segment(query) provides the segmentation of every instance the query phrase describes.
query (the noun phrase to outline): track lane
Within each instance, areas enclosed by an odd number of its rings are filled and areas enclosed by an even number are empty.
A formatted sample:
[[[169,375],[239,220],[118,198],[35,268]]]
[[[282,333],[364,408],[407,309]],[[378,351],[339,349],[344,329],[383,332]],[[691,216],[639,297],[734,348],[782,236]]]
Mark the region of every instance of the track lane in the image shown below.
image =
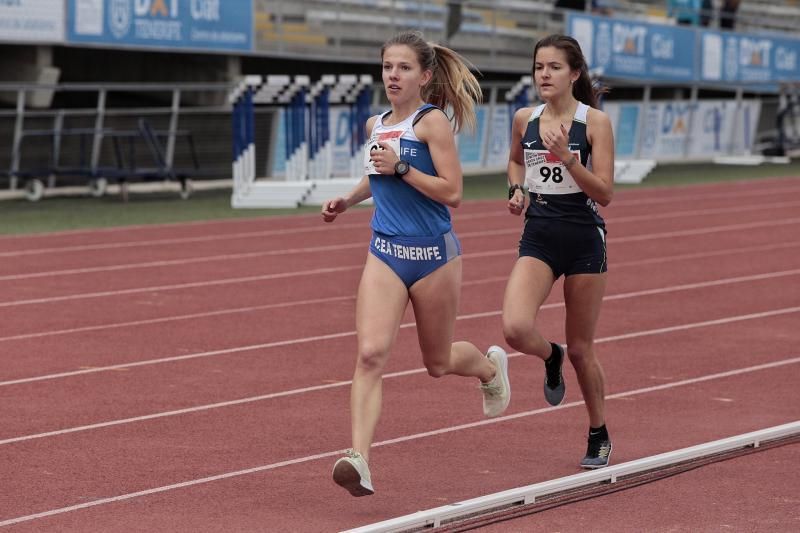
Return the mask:
[[[375,506],[365,511],[362,503],[358,500],[348,499],[344,500],[340,489],[333,487],[328,488],[334,492],[328,493],[326,489],[316,491],[321,479],[328,480],[329,459],[321,459],[315,462],[324,464],[311,465],[316,461],[302,462],[294,466],[289,466],[263,471],[270,474],[266,480],[258,473],[254,473],[221,481],[216,481],[207,485],[194,485],[185,488],[169,491],[152,496],[144,496],[140,499],[134,499],[127,502],[110,503],[106,506],[100,506],[96,508],[84,510],[73,513],[67,513],[51,519],[45,519],[34,522],[38,527],[50,520],[57,520],[57,529],[68,530],[73,527],[77,530],[85,529],[87,523],[98,524],[114,522],[108,525],[113,528],[113,523],[119,524],[124,523],[129,525],[133,523],[140,524],[142,515],[146,515],[145,521],[160,519],[175,525],[177,529],[184,528],[188,525],[197,526],[196,530],[202,530],[211,524],[220,526],[221,515],[229,520],[231,516],[235,516],[238,524],[255,524],[258,520],[262,525],[266,523],[278,525],[288,529],[298,529],[298,523],[301,529],[315,530],[343,527],[336,524],[344,523],[345,519],[348,523],[358,518],[358,522],[349,525],[356,525],[370,521],[375,511]],[[648,366],[643,370],[650,370],[651,374],[645,379],[650,383],[657,382],[663,384],[670,384],[668,380],[680,375],[687,374],[693,370],[701,371],[710,359],[716,365],[725,364],[731,364],[738,360],[745,359],[750,362],[754,357],[759,357],[767,350],[770,357],[775,357],[785,347],[787,342],[792,342],[796,344],[795,328],[796,320],[796,314],[766,317],[762,320],[753,321],[759,323],[757,328],[749,327],[743,323],[737,323],[699,328],[691,330],[681,330],[661,335],[653,335],[645,337],[637,337],[621,339],[611,342],[601,343],[599,347],[603,352],[604,362],[609,373],[609,368],[613,368],[615,381],[620,375],[634,382],[642,379],[641,375],[630,372],[630,366],[643,367],[642,360],[657,366]],[[195,454],[202,453],[196,448],[198,443],[210,443],[211,453],[218,456],[214,459],[219,461],[218,465],[235,454],[237,460],[244,460],[246,456],[240,456],[221,445],[214,446],[213,444],[220,441],[220,430],[226,436],[225,426],[229,428],[226,435],[235,435],[238,427],[256,428],[258,432],[266,420],[266,427],[272,428],[283,425],[284,421],[269,423],[270,419],[258,416],[264,411],[259,411],[254,414],[248,411],[247,417],[254,421],[236,426],[236,420],[227,420],[222,423],[222,430],[217,422],[202,424],[200,428],[193,426],[188,431],[198,430],[200,432],[193,435],[201,435],[190,444],[186,444],[191,436],[182,433],[180,429],[187,429],[181,424],[170,424],[166,421],[180,420],[184,422],[184,417],[165,419],[155,422],[146,422],[144,430],[139,427],[134,437],[134,442],[150,446],[138,455],[135,449],[130,452],[138,469],[129,473],[124,470],[131,465],[122,465],[123,461],[120,457],[113,457],[106,461],[101,461],[97,464],[93,463],[89,470],[80,474],[88,476],[86,480],[78,479],[73,486],[64,488],[66,494],[88,494],[86,501],[90,501],[103,493],[104,488],[130,490],[130,486],[139,486],[143,483],[153,481],[147,478],[147,474],[153,470],[152,466],[146,466],[148,459],[162,460],[165,456],[171,466],[164,471],[160,471],[158,475],[174,476],[182,471],[183,466],[188,466],[189,470],[205,472],[209,468],[209,464],[195,465],[199,460]],[[443,439],[445,444],[435,446],[432,451],[426,447],[420,448],[416,445],[421,441],[405,441],[402,446],[395,444],[391,445],[393,453],[383,456],[387,458],[392,457],[392,462],[399,456],[404,462],[399,462],[394,466],[383,462],[382,468],[387,472],[393,471],[397,474],[402,474],[399,479],[388,478],[389,482],[381,486],[381,490],[393,491],[395,498],[391,504],[385,499],[370,499],[373,506],[378,503],[377,507],[391,511],[385,518],[399,514],[395,506],[409,505],[412,510],[430,505],[420,505],[415,501],[430,501],[431,493],[427,492],[427,488],[431,488],[441,489],[443,486],[438,477],[430,480],[425,478],[426,482],[420,483],[420,476],[427,476],[429,471],[436,473],[460,471],[464,460],[472,460],[475,449],[482,450],[491,449],[492,443],[497,441],[494,434],[491,439],[487,440],[471,437],[476,432],[486,433],[485,425],[473,430],[462,430],[468,433],[464,439],[468,441],[469,447],[464,448],[460,442],[453,446],[452,432],[438,437],[429,437],[430,440]],[[451,405],[469,405],[477,402],[479,410],[479,398],[476,399],[475,391],[466,387],[458,380],[447,383],[443,380],[431,387],[431,380],[420,373],[412,377],[392,382],[387,388],[393,390],[391,399],[387,398],[386,402],[387,406],[391,403],[394,408],[386,416],[389,421],[381,423],[396,435],[398,430],[403,429],[412,430],[419,427],[419,423],[429,424],[433,422],[446,420],[452,410],[447,407]],[[70,454],[67,447],[62,448],[57,446],[66,462],[75,459],[73,463],[62,465],[62,472],[66,473],[66,469],[73,473],[81,470],[77,465],[84,461],[88,462],[92,459],[105,458],[107,454],[113,454],[117,452],[122,452],[122,456],[129,452],[128,447],[120,447],[119,440],[124,440],[125,425],[111,429],[105,429],[66,436],[48,438],[40,440],[40,444],[26,443],[10,444],[11,449],[25,449],[21,456],[32,460],[31,465],[35,465],[28,472],[41,477],[35,479],[42,479],[41,491],[45,491],[54,486],[50,482],[53,472],[47,473],[36,469],[39,467],[49,464],[46,460],[44,463],[36,462],[36,454],[44,449],[41,443],[48,442],[47,446],[56,441],[70,441],[82,443],[87,442],[87,449],[80,445],[78,447],[80,457],[74,459],[75,451]],[[768,416],[758,410],[759,405],[750,405],[743,407],[744,400],[739,400],[731,396],[732,391],[738,393],[747,390],[748,382],[744,381],[736,381],[747,373],[739,376],[728,376],[724,378],[718,378],[722,381],[733,383],[733,385],[719,389],[709,387],[713,381],[681,386],[690,388],[697,393],[699,398],[710,399],[721,404],[735,404],[735,409],[714,411],[714,421],[719,423],[712,430],[717,431],[739,427],[747,423],[764,422],[773,415],[780,416],[781,409],[764,410]],[[611,398],[609,402],[625,402],[619,407],[615,404],[609,411],[615,419],[615,442],[618,434],[624,436],[626,443],[635,444],[636,440],[630,438],[630,434],[626,434],[624,427],[626,423],[621,420],[632,420],[636,422],[635,427],[637,431],[641,427],[638,423],[637,413],[650,412],[650,404],[639,402],[634,406],[630,406],[626,404],[634,401],[632,396],[623,396],[618,398]],[[426,395],[425,391],[430,391],[429,396],[424,397],[429,401],[423,405],[429,406],[437,402],[441,402],[441,398],[448,397],[448,402],[443,409],[435,409],[427,420],[421,421],[416,418],[411,417],[411,412],[396,412],[399,408],[407,403],[409,396],[409,386],[405,383],[409,378],[414,384],[419,380],[420,386],[412,386],[410,390],[423,391],[422,396]],[[309,506],[314,509],[313,517],[306,512],[299,510],[295,506],[287,512],[292,516],[283,516],[288,513],[276,512],[271,503],[281,503],[281,497],[285,497],[283,505],[292,505],[296,500],[298,483],[306,483],[315,488],[315,495],[309,498]],[[571,438],[567,439],[564,435],[570,431],[564,431],[565,421],[561,413],[568,413],[569,409],[559,410],[559,421],[554,427],[554,431],[558,435],[558,441],[553,444],[551,448],[544,448],[554,452],[555,461],[560,458],[570,459],[570,468],[574,468],[574,459],[563,451],[563,442],[579,442],[582,437]],[[531,383],[530,387],[526,389],[523,382],[523,390],[533,390],[530,397],[535,402],[541,386],[541,363],[534,365],[529,373],[530,377],[521,377],[522,380],[529,379]],[[487,486],[486,480],[488,476],[484,473],[476,477],[477,483],[472,484],[459,480],[452,488],[456,491],[471,491],[467,496],[458,498],[456,500],[474,496],[475,486],[482,490]],[[98,454],[90,458],[88,453],[85,458],[82,454],[86,451],[92,452],[98,451],[98,446],[104,446],[103,442],[89,441],[82,441],[92,433],[103,434],[120,430],[120,436],[111,439],[105,443],[110,449],[99,450]],[[757,296],[748,298],[742,291],[737,291],[737,296],[743,305],[747,303],[769,304],[776,291],[761,291],[761,296]],[[792,366],[783,367],[783,374],[772,380],[772,372],[776,369],[754,371],[750,374],[760,374],[760,380],[764,379],[764,372],[770,372],[768,378],[771,383],[778,382],[778,391],[769,391],[767,396],[773,393],[786,392],[783,388],[782,381],[786,374],[792,374],[791,370]],[[348,425],[346,420],[339,420],[344,413],[339,413],[336,418],[331,430],[325,433],[324,437],[328,443],[331,439],[336,439],[340,433],[346,433]],[[585,416],[580,408],[570,408],[575,413],[569,412],[567,426],[577,428],[575,432],[582,434]],[[412,473],[408,471],[408,465],[418,465],[420,457],[430,457],[434,456],[438,459],[435,465],[422,469],[415,478]],[[648,276],[647,281],[670,279],[675,273],[667,269],[653,269],[647,271]],[[238,487],[241,483],[254,490],[253,492],[239,492],[238,490],[231,492],[222,489],[223,500],[220,500],[219,484],[223,484],[227,487],[235,483]],[[541,434],[545,424],[539,425],[540,419],[536,417],[537,423],[533,429],[536,445],[547,445],[541,438]],[[707,423],[701,427],[690,427],[686,435],[687,438],[702,437],[701,430],[710,430]],[[160,451],[152,441],[161,437],[161,432],[152,430],[154,427],[159,428],[164,427],[164,433],[168,438],[166,446],[163,441]],[[527,453],[538,461],[542,457],[530,453],[531,437],[526,431],[524,442],[520,445]],[[338,345],[329,342],[324,346],[325,350],[350,352],[342,343]],[[346,387],[338,387],[335,394],[342,405],[346,405]],[[298,440],[307,444],[321,435],[305,435],[300,427]],[[516,358],[514,365],[524,368],[525,364],[539,363],[528,358]],[[747,263],[743,261],[734,265],[732,272],[744,272]],[[445,449],[453,455],[444,458],[442,462],[438,461],[441,454],[437,455],[435,450],[440,450]],[[471,334],[475,332],[475,328],[463,323],[459,326],[459,331],[464,331]],[[242,509],[242,515],[235,512],[238,502],[247,502],[249,510]],[[257,455],[265,453],[263,441],[260,445],[252,444],[254,450]],[[551,327],[556,328],[559,321],[557,312],[547,313],[552,315]],[[784,264],[787,256],[790,262],[796,254],[796,252],[778,258],[777,263]],[[311,397],[316,394],[329,399],[329,394],[333,389],[311,393]],[[786,290],[780,292],[780,298],[786,298],[791,301],[794,295]],[[402,496],[407,496],[412,493],[416,499],[410,503],[403,503]],[[707,355],[697,363],[692,365],[691,361],[696,360],[698,350]],[[667,406],[671,400],[666,396],[660,398],[659,402],[662,406]],[[118,474],[122,479],[103,476],[105,472],[112,472],[123,474]],[[224,501],[224,509],[216,508],[219,512],[214,512],[215,502]],[[317,512],[322,516],[327,517],[328,521],[323,524],[318,523]],[[88,486],[95,482],[88,478],[93,476],[101,480],[92,489]],[[352,362],[348,360],[347,365],[341,365],[349,373],[352,369]],[[646,394],[665,393],[671,389],[666,388],[656,391],[651,391]],[[415,353],[413,345],[413,336],[408,342],[411,347],[406,352]],[[392,360],[400,365],[405,362],[403,357],[396,357]],[[287,397],[280,401],[286,401],[288,405],[296,405],[296,401],[292,402],[292,398]],[[742,341],[742,331],[747,331],[748,344]],[[718,268],[718,264],[706,265],[705,271]],[[708,337],[709,331],[716,332],[710,344]],[[606,305],[602,321],[605,322],[609,307]],[[108,514],[109,508],[120,512],[120,514]],[[466,303],[466,307],[477,304],[470,299]],[[691,274],[689,277],[700,273],[703,269],[699,267],[696,271],[691,269],[696,274]],[[229,372],[228,368],[218,367],[219,372]],[[456,461],[452,468],[446,468],[448,462]],[[501,424],[511,424],[517,421],[502,421]],[[655,259],[652,255],[645,259],[638,259],[644,261]],[[348,439],[345,434],[340,441],[346,443]],[[126,521],[126,516],[130,520],[135,520],[137,515],[140,517],[139,521]],[[670,307],[665,303],[671,312],[675,312],[675,306]],[[178,493],[185,493],[192,495],[185,498]],[[700,409],[698,417],[702,418],[704,410]],[[182,465],[188,457],[190,465]],[[244,448],[250,449],[250,444],[244,443]],[[692,407],[697,408],[696,402],[690,402]],[[637,407],[634,411],[630,411],[627,407]],[[41,498],[39,494],[34,494],[34,499]],[[629,314],[622,313],[620,320]],[[320,423],[316,428],[327,427]],[[420,484],[426,488],[421,491],[419,489]],[[146,506],[147,511],[143,513],[142,506]],[[631,347],[639,342],[639,348]],[[411,482],[407,481],[410,473],[412,478]],[[74,392],[83,392],[78,387]],[[85,521],[87,517],[94,521],[90,522]],[[621,382],[615,382],[614,386],[619,386]],[[765,426],[761,425],[751,429],[757,429]],[[646,438],[652,438],[652,434],[647,434]],[[582,454],[583,449],[579,449],[578,455]],[[509,443],[517,441],[508,438]],[[543,403],[539,397],[538,401],[539,405]],[[195,414],[188,417],[192,418],[199,415]],[[463,436],[459,436],[457,440],[461,441]],[[611,279],[617,279],[618,276],[612,276]],[[754,411],[747,411],[751,406]],[[209,437],[203,442],[202,437]],[[382,491],[381,496],[388,495]],[[711,397],[712,394],[720,394],[717,396]],[[88,484],[82,489],[84,482]],[[171,514],[166,511],[172,509]],[[611,351],[612,346],[617,348]],[[638,454],[639,448],[629,448],[636,449]],[[64,479],[70,478],[67,474]],[[306,469],[312,465],[314,468]],[[258,434],[263,438],[263,433]],[[275,436],[270,434],[270,439]],[[385,472],[382,476],[386,479]],[[269,372],[266,368],[263,372]],[[683,396],[691,396],[689,393]],[[283,412],[289,412],[288,408]],[[542,415],[530,415],[537,417]],[[450,491],[446,495],[451,496]],[[622,327],[621,323],[616,325]],[[686,340],[691,338],[692,342]],[[705,349],[699,350],[701,346]],[[75,492],[71,490],[78,488]],[[104,515],[98,517],[99,513]],[[517,402],[516,395],[514,402]],[[124,492],[125,495],[131,492]],[[39,499],[39,502],[46,501]],[[650,347],[649,352],[646,347]],[[30,450],[35,450],[31,454]],[[326,420],[325,423],[332,421]],[[522,484],[533,482],[529,481]],[[301,421],[298,425],[302,425]],[[271,447],[269,451],[273,451]]]
[[[210,525],[221,519],[213,514],[213,498],[226,501],[226,517],[250,524],[254,514],[277,529],[332,530],[412,512],[419,501],[457,501],[481,492],[491,492],[575,473],[585,421],[580,402],[557,409],[525,411],[515,418],[483,422],[475,427],[406,439],[402,425],[387,423],[379,439],[388,442],[373,451],[373,474],[378,494],[368,504],[346,497],[337,486],[323,483],[332,458],[309,459],[280,467],[280,461],[301,459],[291,453],[314,448],[311,439],[341,443],[346,413],[329,420],[303,418],[288,426],[275,411],[245,414],[246,418],[228,419],[231,433],[217,422],[209,432],[198,419],[189,425],[166,425],[133,435],[108,435],[102,443],[80,437],[62,449],[63,442],[50,441],[50,457],[37,458],[36,468],[47,476],[47,491],[11,495],[11,508],[32,513],[78,504],[72,494],[93,494],[88,500],[123,495],[238,470],[268,467],[260,472],[244,472],[241,476],[172,488],[154,496],[143,495],[128,502],[75,512],[83,523],[103,524],[102,513],[121,523],[130,523],[134,511],[146,522],[162,513],[141,513],[142,507],[168,505],[181,510],[181,529],[192,529],[201,520]],[[621,392],[619,400],[613,400],[615,459],[620,462],[788,421],[795,411],[778,399],[798,395],[791,373],[777,367],[652,391],[644,389]],[[308,482],[315,487],[314,511],[303,518],[296,502],[298,486]],[[387,405],[395,407],[386,415],[393,418],[409,398],[407,388],[387,390]],[[443,407],[439,425],[435,412],[426,418],[428,426],[445,430],[453,425],[452,411]],[[768,378],[773,386],[754,399],[747,392],[749,385]],[[423,398],[435,403],[443,396],[422,386]],[[30,485],[36,485],[36,472],[31,469],[24,473]],[[286,429],[279,443],[275,443],[275,425]],[[245,513],[239,502],[255,502],[261,502]],[[502,461],[491,453],[502,442]],[[64,487],[52,482],[49,476],[69,481]],[[249,422],[250,430],[244,434],[235,430]],[[10,470],[9,482],[16,483],[18,472]],[[700,423],[713,415],[715,424]],[[723,396],[732,401],[718,402],[713,399]],[[664,426],[677,429],[664,435]],[[104,471],[114,472],[114,476],[97,475]],[[33,458],[19,449],[16,455]],[[323,435],[314,428],[327,427]],[[153,464],[172,465],[156,469]],[[37,524],[56,526],[45,520]],[[200,442],[203,450],[194,456]],[[445,474],[458,472],[457,479]]]
[[[320,296],[320,291],[345,289],[326,296],[341,296],[348,290],[352,295],[363,265],[360,254],[357,259],[351,258],[352,263],[331,265],[329,261],[320,268],[286,271],[286,266],[279,272],[257,276],[217,278],[203,282],[136,287],[124,291],[84,290],[67,295],[0,302],[0,309],[11,309],[15,311],[6,322],[0,325],[0,338],[26,332],[14,329],[17,323],[30,331],[32,327],[42,330],[78,327],[75,321],[97,315],[117,321],[133,321],[151,318],[154,310],[181,306],[188,313],[199,312],[210,303],[229,302],[229,306],[258,306],[267,301],[298,299],[307,299]],[[670,253],[681,255],[700,246],[713,234],[715,243],[707,247],[725,246],[732,250],[763,245],[764,237],[760,232],[742,232],[739,225],[724,225],[720,227],[707,227],[694,234],[662,232],[660,237],[643,234],[609,239],[610,267],[647,257],[669,257]],[[503,248],[496,238],[487,239],[473,244],[490,247],[490,253],[470,252],[465,253],[465,278],[468,282],[472,276],[491,275],[507,275],[515,258],[515,245],[509,240]],[[788,246],[798,241],[793,238],[800,221],[796,224],[776,224],[767,235],[779,246]],[[305,276],[319,278],[319,285],[292,282]],[[59,306],[60,313],[48,312],[41,307]],[[346,274],[348,282],[342,287],[338,274]],[[125,306],[119,305],[114,298],[126,298]],[[94,279],[88,277],[83,280],[95,288]],[[92,303],[90,309],[85,306],[86,300]]]
[[[13,358],[0,372],[0,382],[43,374],[74,370],[79,367],[94,367],[208,351],[231,349],[354,330],[354,302],[352,298],[360,271],[352,270],[346,283],[325,285],[322,290],[306,287],[321,298],[336,298],[322,305],[312,298],[307,305],[255,309],[248,312],[194,317],[186,320],[145,323],[137,326],[75,332],[81,339],[81,343],[64,342],[64,336],[36,337],[6,340],[2,344],[7,353],[24,353],[25,357]],[[723,283],[731,286],[727,289],[733,294],[754,275],[776,276],[776,290],[790,296],[798,291],[791,268],[800,268],[798,248],[781,246],[771,250],[761,262],[739,261],[719,261],[712,255],[713,268],[708,268],[702,260],[669,255],[662,262],[654,258],[655,264],[643,264],[639,261],[620,262],[611,269],[619,274],[611,276],[607,293],[609,298],[645,290],[692,290],[691,283]],[[481,273],[490,277],[479,279],[468,276],[459,311],[463,315],[489,312],[496,317],[501,306],[505,275],[497,275],[498,266]],[[44,325],[46,317],[37,322],[35,317],[10,317],[11,325],[26,318],[35,321],[33,331]],[[466,271],[473,272],[487,266],[487,260],[466,264]],[[559,283],[551,295],[551,305],[561,300]],[[501,259],[502,269],[509,269],[514,260],[513,256]],[[296,296],[291,288],[285,288],[287,301]],[[298,315],[315,317],[313,323],[297,319]],[[195,297],[201,303],[210,295],[197,293]],[[58,316],[63,320],[85,319],[85,317]],[[737,253],[722,256],[743,259]],[[647,275],[643,285],[638,271]],[[128,302],[127,306],[132,308],[136,302]],[[220,294],[217,303],[225,301]],[[470,267],[477,262],[479,269]]]
[[[158,237],[123,242],[115,235],[114,241],[46,247],[39,246],[26,250],[3,250],[0,240],[0,275],[8,275],[45,272],[48,265],[54,265],[61,270],[85,268],[103,268],[158,260],[189,261],[196,255],[204,255],[203,250],[231,253],[251,253],[294,247],[298,243],[306,242],[313,246],[335,242],[347,235],[369,233],[367,228],[368,214],[359,209],[352,217],[348,216],[334,224],[322,224],[317,217],[298,216],[298,227],[271,229],[266,220],[260,222],[254,230],[219,234],[199,226],[202,234]],[[604,213],[610,224],[635,219],[689,217],[717,211],[742,212],[773,204],[777,206],[795,203],[784,187],[767,196],[763,190],[751,190],[734,193],[722,193],[705,200],[702,207],[695,207],[695,202],[680,202],[689,198],[685,195],[671,201],[677,204],[674,208],[637,199],[615,201]],[[509,217],[502,202],[467,202],[453,214],[459,231],[467,231],[471,227],[508,227]],[[659,200],[670,201],[668,197]]]

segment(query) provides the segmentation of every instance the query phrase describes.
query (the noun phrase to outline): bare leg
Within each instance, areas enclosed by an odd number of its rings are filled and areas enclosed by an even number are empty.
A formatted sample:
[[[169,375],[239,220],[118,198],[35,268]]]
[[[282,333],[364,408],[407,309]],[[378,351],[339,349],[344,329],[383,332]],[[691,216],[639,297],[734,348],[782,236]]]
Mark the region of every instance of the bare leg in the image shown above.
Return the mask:
[[[517,261],[513,269],[506,287],[503,306],[503,331],[506,342],[513,348],[523,353],[535,355],[545,360],[551,355],[551,345],[537,330],[535,324],[539,309],[546,299],[555,281],[552,271],[548,265],[539,259],[528,257],[521,257]]]
[[[453,343],[452,339],[460,293],[461,275],[461,258],[457,257],[411,287],[411,298],[415,313],[419,340],[424,363],[430,375],[437,378],[449,374],[479,378],[482,383],[480,388],[483,395],[483,412],[486,417],[500,416],[510,403],[510,384],[508,378],[507,354],[500,348],[491,349],[486,355],[471,343],[462,341]]]
[[[370,253],[368,255],[358,290],[356,313],[356,325],[358,340],[358,354],[351,392],[351,414],[353,449],[362,454],[368,462],[375,429],[381,412],[382,392],[382,373],[397,335],[404,312],[408,302],[408,292],[401,280],[382,262]]]
[[[564,285],[564,294],[567,314],[566,323],[566,335],[568,356],[576,372],[577,377],[588,412],[591,427],[600,427],[605,423],[604,414],[604,373],[594,350],[594,336],[606,284],[607,274],[582,274],[567,276]]]
[[[495,374],[495,368],[482,351],[469,342],[452,342],[460,295],[462,261],[460,257],[452,260],[412,286],[410,290],[410,295],[416,318],[419,341],[424,363],[430,375],[434,377],[440,377],[448,374],[475,377],[484,382],[490,382]]]

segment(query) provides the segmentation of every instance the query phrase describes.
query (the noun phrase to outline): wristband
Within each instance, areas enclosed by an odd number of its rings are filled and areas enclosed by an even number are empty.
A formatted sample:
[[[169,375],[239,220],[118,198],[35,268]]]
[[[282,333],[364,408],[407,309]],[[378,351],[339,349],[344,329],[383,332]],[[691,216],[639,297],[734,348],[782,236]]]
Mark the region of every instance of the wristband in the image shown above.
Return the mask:
[[[518,184],[514,184],[509,187],[509,199],[512,199],[516,191],[519,190],[523,191],[523,195],[524,194],[524,190],[522,186]]]

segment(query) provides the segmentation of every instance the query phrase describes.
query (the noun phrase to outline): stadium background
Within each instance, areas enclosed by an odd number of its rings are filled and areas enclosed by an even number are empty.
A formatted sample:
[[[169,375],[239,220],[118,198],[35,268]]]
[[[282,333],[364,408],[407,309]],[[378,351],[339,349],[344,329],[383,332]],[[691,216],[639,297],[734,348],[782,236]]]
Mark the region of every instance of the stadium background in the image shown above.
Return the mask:
[[[797,315],[800,311],[797,198],[798,161],[757,163],[760,151],[778,155],[779,131],[788,156],[798,145],[791,81],[797,81],[796,2],[742,2],[734,32],[719,29],[719,2],[713,2],[707,26],[679,25],[667,4],[621,1],[567,12],[537,1],[318,1],[0,0],[0,288],[2,368],[0,375],[0,464],[6,489],[0,493],[0,525],[16,531],[331,531],[369,525],[407,513],[476,498],[483,504],[515,487],[549,485],[549,495],[526,493],[500,511],[463,526],[491,531],[794,531],[798,522],[798,462]],[[336,224],[320,224],[317,207],[261,210],[231,209],[232,94],[245,76],[377,75],[377,49],[397,29],[422,27],[430,38],[452,44],[482,69],[490,115],[501,117],[513,108],[505,96],[528,73],[533,40],[550,31],[570,31],[576,26],[613,91],[605,104],[627,118],[617,149],[627,157],[666,156],[640,186],[620,183],[606,216],[613,270],[597,338],[608,380],[609,416],[616,442],[610,482],[601,481],[559,496],[551,488],[575,477],[584,442],[585,413],[575,386],[559,409],[543,406],[540,367],[532,358],[514,356],[514,397],[506,417],[486,421],[480,413],[475,389],[459,380],[431,380],[420,365],[413,316],[406,316],[385,377],[386,403],[372,465],[379,492],[367,502],[347,497],[330,480],[330,463],[349,443],[347,400],[354,348],[354,296],[369,230],[370,209],[356,209]],[[456,335],[486,346],[498,342],[503,288],[515,256],[520,222],[505,212],[505,175],[484,161],[472,166],[454,223],[465,244],[465,280]],[[131,166],[111,175],[157,187],[122,202],[115,193],[96,198],[86,194],[95,152],[100,166],[112,161],[115,138]],[[179,200],[152,162],[139,120],[153,124],[159,148],[174,149],[174,165],[192,170],[197,189],[188,201]],[[259,181],[265,182],[279,157],[281,105],[259,104],[255,109]],[[562,342],[563,304],[558,287],[542,310],[542,327]],[[680,463],[674,453],[717,443],[736,439],[731,451]],[[671,467],[620,477],[620,470],[669,454]],[[32,177],[53,183],[41,202],[21,198]],[[743,135],[749,101],[759,107],[753,135]],[[460,146],[464,155],[485,150],[486,135]],[[733,146],[722,124],[753,146]],[[722,156],[739,156],[739,165],[712,163]],[[187,141],[191,136],[200,165],[193,167]],[[196,42],[174,41],[184,27]],[[794,436],[768,441],[778,427]],[[375,107],[381,108],[381,87],[374,86]]]

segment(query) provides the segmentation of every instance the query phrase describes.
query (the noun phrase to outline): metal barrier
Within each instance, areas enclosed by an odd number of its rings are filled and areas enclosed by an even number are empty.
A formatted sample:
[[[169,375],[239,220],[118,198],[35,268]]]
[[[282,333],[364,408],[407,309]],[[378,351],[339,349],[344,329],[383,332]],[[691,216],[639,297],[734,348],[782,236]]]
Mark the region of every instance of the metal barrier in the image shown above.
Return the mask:
[[[93,195],[102,195],[103,188],[100,184],[112,179],[122,182],[145,179],[176,179],[181,181],[181,196],[188,196],[187,177],[220,176],[219,166],[201,167],[197,152],[197,138],[188,123],[201,124],[210,120],[194,121],[192,116],[215,117],[228,122],[231,110],[227,105],[191,106],[182,104],[188,93],[216,93],[219,100],[230,91],[231,83],[210,84],[64,84],[58,85],[0,84],[0,92],[16,92],[16,105],[14,111],[0,110],[0,119],[13,120],[14,125],[6,174],[10,190],[16,190],[23,181],[30,200],[39,199],[46,188],[55,186],[60,177],[86,181]],[[28,95],[44,89],[60,93],[88,93],[97,100],[94,108],[63,108],[31,111],[26,105]],[[125,104],[132,98],[139,100],[163,99],[164,106],[131,107]],[[220,128],[209,127],[209,131],[219,136]],[[112,96],[125,103],[109,103]],[[210,140],[203,145],[220,144],[218,140]],[[31,141],[46,138],[48,143]],[[127,151],[123,153],[121,143],[125,143]],[[179,129],[181,121],[187,122]]]

